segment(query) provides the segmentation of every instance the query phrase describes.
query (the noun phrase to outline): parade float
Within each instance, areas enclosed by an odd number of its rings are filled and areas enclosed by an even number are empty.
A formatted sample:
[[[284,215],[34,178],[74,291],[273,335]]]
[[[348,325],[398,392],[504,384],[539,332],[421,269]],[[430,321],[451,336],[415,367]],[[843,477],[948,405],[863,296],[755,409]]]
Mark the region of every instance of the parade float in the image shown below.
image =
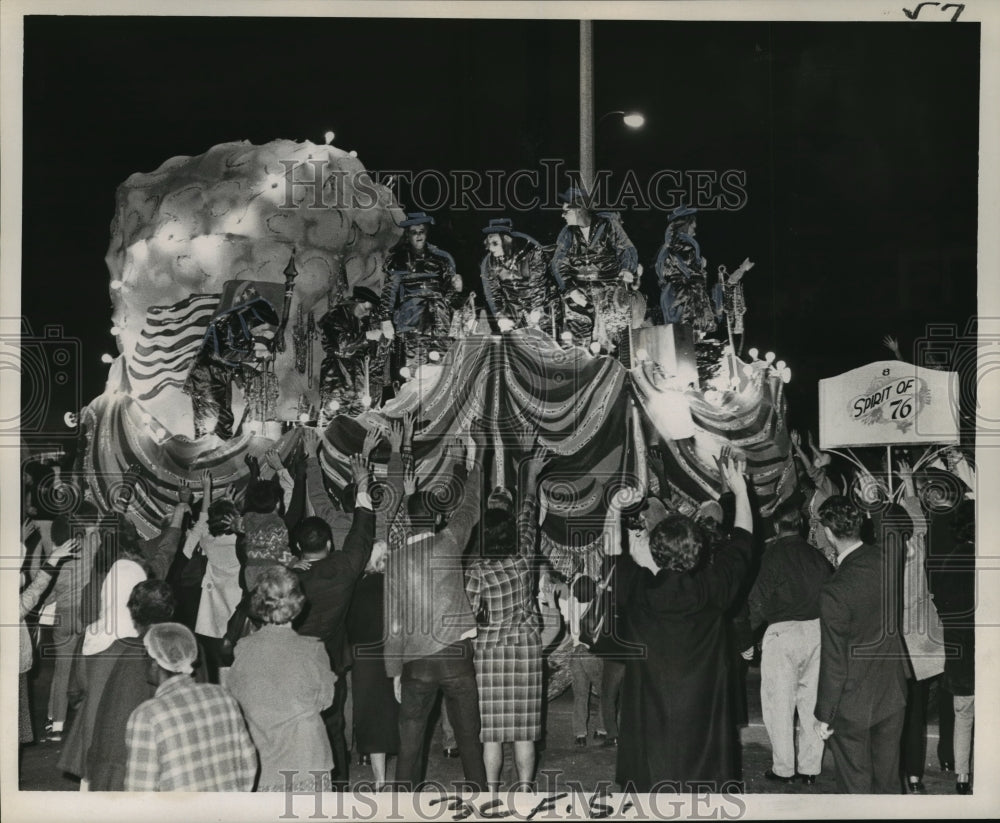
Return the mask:
[[[276,141],[262,146],[234,142],[217,146],[200,156],[172,158],[151,174],[134,174],[119,187],[107,261],[118,354],[111,364],[105,390],[80,413],[84,491],[102,510],[110,507],[129,467],[141,477],[127,512],[143,536],[155,535],[180,486],[211,470],[218,486],[244,487],[250,474],[246,458],[274,448],[285,458],[297,447],[301,426],[318,426],[324,433],[319,458],[332,493],[349,479],[348,456],[360,450],[367,430],[410,413],[415,421],[414,456],[421,484],[448,494],[451,466],[444,442],[474,425],[486,428],[489,485],[516,488],[518,462],[539,442],[553,455],[541,482],[541,551],[563,572],[596,570],[609,509],[654,493],[687,514],[721,493],[715,459],[726,445],[745,457],[760,510],[765,515],[793,491],[796,482],[785,418],[784,387],[791,370],[771,353],[741,357],[733,344],[733,322],[719,340],[704,339],[704,331],[682,323],[651,325],[638,315],[614,356],[602,355],[531,328],[495,334],[483,315],[458,329],[452,346],[398,382],[390,399],[366,396],[362,413],[350,416],[321,401],[317,369],[324,353],[315,327],[320,316],[360,285],[379,294],[384,256],[401,235],[402,210],[390,190],[373,182],[356,156],[329,145]],[[249,293],[265,297],[279,314],[275,356],[263,372],[238,381],[232,391],[233,435],[227,439],[197,431],[186,384],[210,324]],[[737,280],[720,276],[720,288]]]

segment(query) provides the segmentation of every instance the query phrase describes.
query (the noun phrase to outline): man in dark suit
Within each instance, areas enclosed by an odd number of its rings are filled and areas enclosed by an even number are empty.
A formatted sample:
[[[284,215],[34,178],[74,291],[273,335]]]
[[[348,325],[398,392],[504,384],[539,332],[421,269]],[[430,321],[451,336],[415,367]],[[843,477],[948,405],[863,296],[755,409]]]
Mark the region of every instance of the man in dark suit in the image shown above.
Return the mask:
[[[335,551],[330,524],[322,516],[308,517],[300,521],[293,534],[293,545],[301,559],[291,566],[297,571],[307,604],[294,626],[300,635],[322,638],[337,679],[333,704],[323,714],[331,744],[337,775],[336,788],[346,788],[349,775],[349,762],[345,734],[345,719],[344,712],[347,695],[346,672],[353,662],[346,634],[346,618],[356,583],[363,572],[373,547],[375,524],[375,516],[368,492],[369,478],[367,460],[359,454],[351,457],[352,474],[357,490],[353,522],[341,551]]]
[[[820,675],[815,713],[821,739],[827,740],[833,755],[838,788],[847,793],[900,793],[900,745],[906,701],[906,679],[905,656],[898,625],[899,571],[895,558],[889,552],[863,542],[860,537],[862,514],[846,497],[835,496],[825,500],[818,514],[828,541],[837,551],[837,571],[822,590],[820,601],[821,645]]]

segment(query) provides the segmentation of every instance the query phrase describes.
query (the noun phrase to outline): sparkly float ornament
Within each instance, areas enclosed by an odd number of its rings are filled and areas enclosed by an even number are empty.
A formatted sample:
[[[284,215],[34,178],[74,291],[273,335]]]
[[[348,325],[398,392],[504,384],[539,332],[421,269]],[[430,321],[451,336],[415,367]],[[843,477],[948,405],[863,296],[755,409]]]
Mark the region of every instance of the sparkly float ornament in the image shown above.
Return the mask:
[[[288,263],[283,272],[285,279],[284,299],[282,309],[281,322],[276,336],[277,348],[278,352],[284,352],[286,348],[285,335],[290,315],[291,304],[294,291],[294,286],[298,273],[295,263],[296,249],[293,247]]]
[[[295,367],[297,372],[306,376],[307,380],[307,386],[310,390],[314,388],[314,344],[318,336],[317,328],[313,312],[304,313],[300,304],[298,308],[296,322],[293,328],[293,343],[295,359]]]
[[[742,282],[742,277],[755,265],[747,257],[731,275],[724,264],[718,267],[719,284],[716,292],[721,291],[722,309],[726,319],[730,345],[734,352],[742,353],[745,329],[744,322],[744,316],[746,312],[746,304]],[[734,338],[737,334],[741,337],[739,349],[735,347]]]

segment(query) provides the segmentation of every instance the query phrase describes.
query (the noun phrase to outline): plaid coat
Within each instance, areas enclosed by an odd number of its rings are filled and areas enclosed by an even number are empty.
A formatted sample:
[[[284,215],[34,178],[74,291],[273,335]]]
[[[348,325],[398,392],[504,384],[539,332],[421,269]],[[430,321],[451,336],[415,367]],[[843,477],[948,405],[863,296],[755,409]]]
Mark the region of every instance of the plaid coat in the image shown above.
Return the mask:
[[[252,791],[257,773],[257,755],[237,702],[221,686],[197,683],[184,674],[168,679],[158,687],[155,697],[142,703],[131,715],[127,727],[128,764],[125,781],[125,791]]]

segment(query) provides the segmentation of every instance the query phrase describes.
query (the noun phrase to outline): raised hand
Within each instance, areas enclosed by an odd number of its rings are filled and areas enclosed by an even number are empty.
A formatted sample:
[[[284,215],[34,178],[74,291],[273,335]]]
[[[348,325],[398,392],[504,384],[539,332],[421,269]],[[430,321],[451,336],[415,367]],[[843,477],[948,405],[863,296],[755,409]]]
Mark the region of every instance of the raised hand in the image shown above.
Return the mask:
[[[398,419],[392,421],[388,435],[388,439],[390,443],[393,452],[397,454],[401,453],[404,436],[404,426],[403,421]]]
[[[190,506],[193,498],[193,493],[189,483],[186,479],[182,479],[177,490],[177,496],[179,505]]]
[[[898,341],[893,337],[889,335],[885,335],[882,340],[882,345],[893,353],[897,359],[902,359]]]
[[[383,437],[383,433],[380,428],[374,427],[367,431],[362,448],[361,456],[365,463],[366,467],[370,459],[371,454]]]
[[[271,448],[265,452],[264,457],[268,465],[275,471],[280,471],[285,468],[277,449]]]
[[[242,534],[244,531],[242,518],[240,514],[236,512],[232,512],[224,515],[220,520],[225,524],[226,530],[235,533]]]
[[[536,445],[532,452],[525,460],[526,470],[526,480],[529,493],[533,492],[537,486],[538,479],[542,470],[552,458],[552,451],[548,448],[542,445],[536,439]]]
[[[203,496],[205,505],[208,505],[211,501],[213,480],[211,472],[208,470],[204,470],[201,475],[201,483]]]
[[[870,505],[876,504],[882,499],[883,493],[883,488],[881,483],[865,468],[860,468],[855,470],[852,491],[863,504]]]
[[[21,538],[23,544],[30,536],[38,531],[38,525],[33,519],[29,518],[22,522],[22,527]]]
[[[369,481],[368,459],[361,454],[355,454],[350,457],[350,463],[353,481],[356,485],[358,493],[366,493],[368,489]]]
[[[791,442],[796,449],[800,450],[802,445],[801,440],[801,436],[797,430],[792,430],[790,433],[790,438]]]
[[[303,427],[297,430],[301,432],[301,441],[306,451],[307,456],[315,456],[319,448],[321,437],[320,433],[315,429],[311,427]]]
[[[55,546],[49,557],[50,562],[58,563],[67,558],[74,556],[79,553],[82,547],[82,541],[78,538],[73,538],[56,547]]]
[[[403,425],[403,448],[411,448],[412,446],[414,430],[414,421],[413,414],[409,412],[402,417]]]
[[[746,495],[747,491],[746,479],[744,475],[746,468],[745,461],[734,458],[731,453],[727,453],[724,458],[720,462],[720,469],[725,483],[734,493],[738,497]]]
[[[731,446],[727,444],[722,447],[719,455],[716,459],[717,470],[719,471],[721,485],[720,490],[720,494],[725,494],[728,489],[735,491],[728,483],[725,471],[723,469],[724,464],[734,462],[736,459],[735,454]]]
[[[411,496],[417,492],[417,481],[414,466],[410,465],[405,470],[403,482],[404,495]]]
[[[813,454],[813,461],[816,468],[828,466],[832,462],[832,458],[827,454],[821,451],[814,443],[812,432],[808,430],[808,445]]]

